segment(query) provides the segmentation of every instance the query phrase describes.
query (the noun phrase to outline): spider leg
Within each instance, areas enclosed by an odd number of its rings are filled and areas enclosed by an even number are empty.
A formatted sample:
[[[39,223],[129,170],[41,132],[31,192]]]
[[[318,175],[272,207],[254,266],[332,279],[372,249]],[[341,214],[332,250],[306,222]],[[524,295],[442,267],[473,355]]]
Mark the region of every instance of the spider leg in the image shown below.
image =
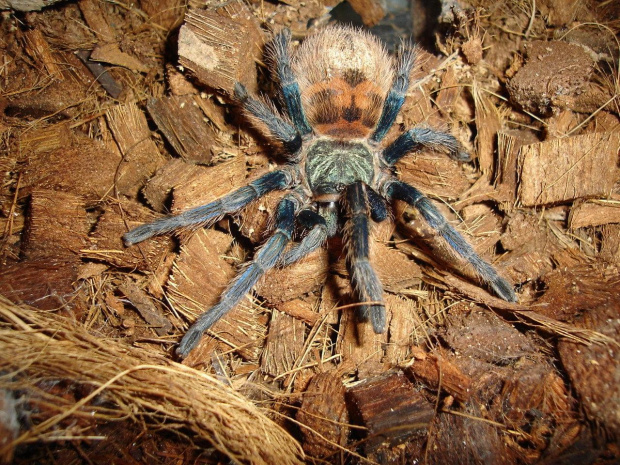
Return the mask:
[[[299,260],[313,251],[317,249],[327,240],[329,232],[326,220],[318,213],[309,209],[304,209],[298,213],[296,220],[300,225],[309,231],[300,242],[283,254],[278,264],[280,267],[285,267]]]
[[[498,296],[509,302],[516,302],[517,298],[511,284],[497,274],[494,268],[482,259],[466,241],[447,221],[427,197],[414,187],[400,181],[392,181],[384,187],[386,196],[391,199],[401,200],[418,209],[430,226],[437,230],[452,248],[457,253],[470,263],[483,280],[491,287]]]
[[[235,96],[250,115],[264,125],[271,135],[276,139],[282,142],[288,153],[294,154],[301,148],[302,140],[300,133],[290,124],[277,115],[271,107],[261,100],[249,96],[247,90],[241,83],[237,82],[234,87]]]
[[[286,196],[278,205],[275,217],[275,232],[256,253],[254,258],[233,280],[222,294],[218,303],[210,309],[202,314],[198,318],[189,329],[183,338],[177,349],[177,354],[184,358],[198,343],[203,333],[240,302],[245,295],[249,292],[266,271],[273,267],[277,262],[292,236],[294,227],[294,214],[296,207],[296,200],[291,196]]]
[[[362,320],[366,321],[370,319],[375,333],[381,333],[385,332],[386,316],[383,301],[383,287],[369,260],[370,245],[369,240],[370,227],[369,222],[370,210],[366,185],[358,181],[348,186],[345,195],[347,218],[345,226],[345,241],[352,282],[360,302],[375,302],[371,304],[361,306],[361,314]]]
[[[400,48],[399,53],[399,58],[393,83],[384,104],[383,110],[374,132],[370,139],[376,142],[380,142],[385,136],[393,124],[404,102],[409,85],[409,76],[415,62],[417,56],[417,52],[416,48],[408,44],[403,43]]]
[[[372,219],[376,222],[381,222],[385,220],[389,215],[387,207],[384,199],[373,189],[370,186],[366,186],[366,192],[370,209],[370,214]]]
[[[210,225],[226,214],[235,212],[254,200],[273,190],[285,189],[294,183],[294,175],[289,170],[277,170],[264,175],[245,186],[238,189],[227,195],[208,204],[188,210],[178,215],[168,216],[140,226],[126,233],[123,237],[124,242],[128,246],[138,243],[153,236],[169,232],[181,228],[202,225]]]
[[[434,150],[441,150],[446,151],[451,158],[461,161],[466,161],[470,159],[469,154],[462,149],[455,137],[450,134],[424,127],[414,127],[401,135],[383,150],[382,154],[384,159],[389,166],[393,165],[401,158],[411,151],[424,147],[430,148]]]
[[[275,36],[271,46],[277,72],[280,82],[283,96],[289,115],[293,121],[294,125],[302,136],[311,133],[312,129],[307,120],[304,111],[301,100],[301,93],[295,76],[290,65],[290,51],[289,51],[291,36],[291,32],[288,28],[284,28],[280,33]]]

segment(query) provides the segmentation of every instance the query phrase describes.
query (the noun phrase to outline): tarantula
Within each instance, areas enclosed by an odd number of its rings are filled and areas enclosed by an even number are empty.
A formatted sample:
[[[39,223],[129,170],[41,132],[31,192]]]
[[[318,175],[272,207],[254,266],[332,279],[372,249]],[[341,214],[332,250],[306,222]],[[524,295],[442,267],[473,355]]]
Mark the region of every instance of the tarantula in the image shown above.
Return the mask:
[[[517,301],[512,286],[497,273],[493,267],[481,259],[467,242],[446,220],[429,199],[417,189],[396,179],[393,167],[400,158],[415,150],[425,147],[446,152],[451,157],[463,161],[470,158],[452,135],[425,127],[416,126],[403,133],[387,146],[381,144],[404,103],[417,52],[415,48],[402,44],[397,61],[392,59],[379,41],[368,33],[348,27],[329,27],[308,37],[291,58],[290,47],[291,34],[287,29],[275,36],[269,50],[275,72],[280,82],[281,95],[288,117],[280,115],[271,102],[250,96],[241,84],[234,85],[235,96],[254,125],[268,136],[281,142],[287,155],[287,164],[211,203],[137,227],[124,235],[124,241],[129,246],[156,235],[183,228],[211,225],[225,215],[233,213],[269,192],[276,190],[289,190],[277,206],[272,234],[230,284],[214,307],[200,315],[184,336],[176,352],[184,358],[197,344],[203,333],[238,303],[267,271],[275,266],[286,266],[309,254],[341,231],[344,236],[351,279],[360,304],[360,314],[363,321],[370,320],[376,333],[384,333],[386,321],[382,286],[369,260],[371,219],[379,223],[389,215],[387,204],[394,200],[401,200],[416,208],[429,225],[441,235],[454,251],[467,260],[499,297],[511,302]],[[287,249],[297,228],[304,231],[301,240]]]

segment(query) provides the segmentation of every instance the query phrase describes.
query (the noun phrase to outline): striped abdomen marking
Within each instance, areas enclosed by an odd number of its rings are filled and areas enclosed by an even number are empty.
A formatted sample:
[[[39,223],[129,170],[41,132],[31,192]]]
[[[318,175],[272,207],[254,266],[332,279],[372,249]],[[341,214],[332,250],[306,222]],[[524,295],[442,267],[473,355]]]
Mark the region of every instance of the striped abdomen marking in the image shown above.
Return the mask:
[[[377,85],[366,79],[359,70],[349,70],[340,77],[336,77],[329,80],[318,82],[310,86],[303,92],[306,99],[306,108],[309,120],[317,133],[331,136],[347,138],[363,138],[368,136],[377,123],[381,113],[383,102],[381,91]]]

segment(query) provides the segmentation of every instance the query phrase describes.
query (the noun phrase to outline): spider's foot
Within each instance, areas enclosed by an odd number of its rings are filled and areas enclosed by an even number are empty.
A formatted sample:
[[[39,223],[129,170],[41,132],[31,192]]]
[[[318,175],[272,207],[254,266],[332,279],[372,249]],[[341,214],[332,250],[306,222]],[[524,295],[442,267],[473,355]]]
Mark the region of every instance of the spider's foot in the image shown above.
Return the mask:
[[[204,330],[193,325],[187,332],[181,341],[179,345],[176,350],[177,355],[182,359],[186,358],[189,354],[198,344],[204,333]]]
[[[386,320],[386,313],[384,305],[366,305],[361,307],[361,312],[360,318],[363,322],[370,321],[372,325],[373,329],[376,334],[381,334],[385,332]]]
[[[493,280],[489,282],[491,287],[496,294],[498,296],[504,300],[510,302],[517,302],[518,299],[515,293],[512,285],[508,281],[498,276]]]

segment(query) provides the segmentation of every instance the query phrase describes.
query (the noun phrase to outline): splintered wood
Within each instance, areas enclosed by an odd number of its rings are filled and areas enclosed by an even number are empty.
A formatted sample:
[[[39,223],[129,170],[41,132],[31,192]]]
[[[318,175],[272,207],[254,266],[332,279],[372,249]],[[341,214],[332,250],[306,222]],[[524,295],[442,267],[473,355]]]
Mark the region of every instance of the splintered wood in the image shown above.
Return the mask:
[[[235,82],[240,82],[252,91],[256,89],[256,72],[255,61],[259,58],[262,45],[262,35],[254,19],[240,3],[232,2],[230,7],[235,11],[228,12],[225,6],[217,11],[191,10],[186,14],[185,21],[179,32],[179,63],[196,75],[197,79],[207,86],[224,91],[232,95]]]
[[[364,448],[367,453],[372,453],[386,443],[393,446],[402,443],[414,435],[423,435],[428,427],[434,415],[434,408],[402,373],[395,373],[363,383],[350,389],[347,394],[355,409],[355,413],[367,429],[364,444]]]
[[[205,116],[194,100],[194,96],[166,97],[149,101],[147,108],[150,115],[173,148],[180,157],[189,162],[208,164],[212,158],[209,143],[214,140],[214,131],[205,123]]]
[[[165,161],[151,137],[151,133],[145,115],[134,102],[126,105],[119,105],[112,108],[106,114],[108,124],[123,157],[117,169],[114,186],[119,193],[130,196],[135,197],[148,178],[152,176],[158,168],[162,166]]]
[[[546,142],[521,147],[519,157],[520,177],[519,198],[523,206],[534,206],[547,205],[576,199],[609,195],[617,178],[618,147],[620,146],[620,133],[594,133],[562,139],[556,139]]]
[[[315,375],[304,393],[301,407],[296,416],[296,420],[300,423],[303,440],[304,451],[313,457],[329,457],[339,451],[346,443],[349,431],[348,422],[348,411],[345,399],[346,390],[340,377],[329,372]]]

